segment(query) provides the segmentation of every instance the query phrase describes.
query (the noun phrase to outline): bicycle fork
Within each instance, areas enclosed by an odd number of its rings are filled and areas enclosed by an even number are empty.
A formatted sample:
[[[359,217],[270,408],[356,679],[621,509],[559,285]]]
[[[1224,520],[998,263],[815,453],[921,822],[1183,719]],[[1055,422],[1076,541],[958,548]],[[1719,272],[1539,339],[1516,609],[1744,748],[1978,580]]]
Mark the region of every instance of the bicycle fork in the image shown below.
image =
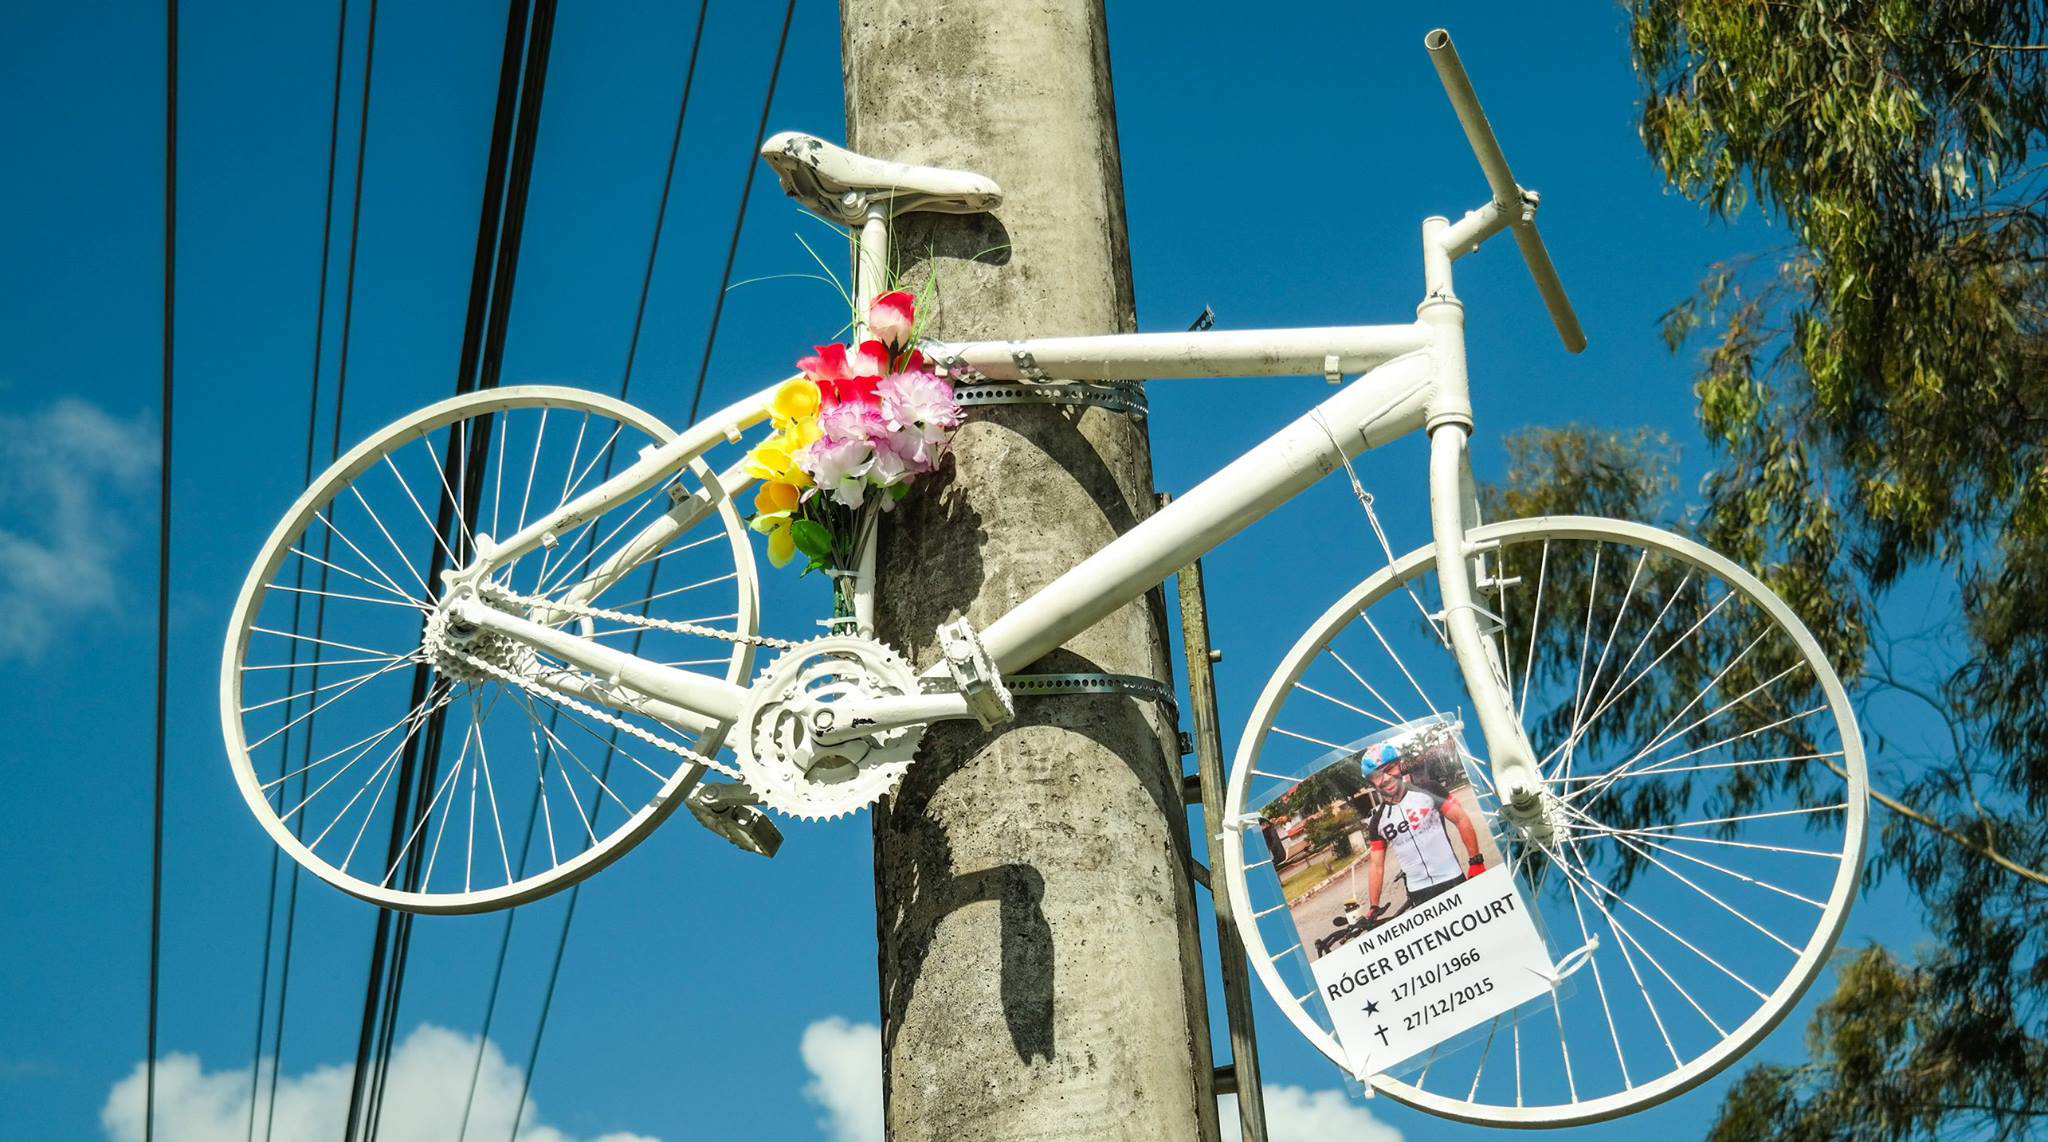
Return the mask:
[[[1456,660],[1489,754],[1493,781],[1504,819],[1521,834],[1541,845],[1551,842],[1557,827],[1534,751],[1512,700],[1504,666],[1480,621],[1503,622],[1480,605],[1474,591],[1487,582],[1488,545],[1471,543],[1465,537],[1481,523],[1468,448],[1472,417],[1464,348],[1463,307],[1451,288],[1451,262],[1467,237],[1446,233],[1452,229],[1446,218],[1433,217],[1424,221],[1426,297],[1418,309],[1418,319],[1431,330],[1430,349],[1437,377],[1429,408],[1431,522],[1441,605],[1442,634]],[[1476,224],[1480,240],[1505,224],[1484,219]]]

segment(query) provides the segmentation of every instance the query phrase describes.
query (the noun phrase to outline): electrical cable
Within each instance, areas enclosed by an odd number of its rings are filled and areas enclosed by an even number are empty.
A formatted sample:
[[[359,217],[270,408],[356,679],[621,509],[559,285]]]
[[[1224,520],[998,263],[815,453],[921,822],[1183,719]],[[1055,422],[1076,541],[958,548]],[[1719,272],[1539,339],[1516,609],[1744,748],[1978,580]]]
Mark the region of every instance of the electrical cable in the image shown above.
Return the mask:
[[[730,284],[755,175],[759,165],[759,147],[766,134],[766,128],[794,14],[795,0],[789,0],[777,48],[769,85],[757,127],[755,139],[749,151],[744,182],[718,294],[707,334],[705,351],[685,423],[694,423],[701,404],[726,294]]]
[[[514,0],[510,7],[479,236],[457,393],[496,387],[511,299],[555,13],[555,0],[535,0],[529,31],[526,5]],[[414,916],[381,912],[373,944],[371,983],[366,992],[364,1033],[351,1092],[349,1130],[362,1122],[366,1139],[376,1137],[404,982]],[[429,807],[447,717],[438,709],[421,731],[405,740],[386,862],[407,889],[418,889],[424,865],[403,843]],[[462,488],[460,505],[442,497],[437,515],[436,533],[448,534],[456,511],[464,511],[480,491],[480,482],[471,479]],[[468,459],[452,434],[444,460],[444,479],[455,480]],[[430,674],[423,665],[414,670],[414,702],[426,697]],[[443,554],[438,544],[430,559],[429,582],[438,577]],[[482,433],[470,442],[473,450],[489,448]],[[521,42],[527,47],[524,68],[516,68]],[[459,549],[466,541],[459,534],[454,540]]]
[[[311,486],[319,412],[332,232],[333,206],[349,0],[340,0],[338,14],[321,243],[302,481]],[[244,1136],[253,1142],[257,1091],[261,1088],[261,1063],[275,921],[277,912],[276,889],[281,851],[273,847],[271,854],[263,955],[252,1053],[250,1099]],[[281,1058],[286,1000],[288,994],[300,867],[294,862],[290,875],[274,1030],[271,1037],[273,1056],[265,1117],[265,1137],[269,1139],[274,1125],[276,1084]],[[304,568],[302,560],[295,570],[291,630],[300,630]],[[281,736],[279,754],[280,782],[289,766],[292,741],[291,706],[286,706],[287,731]],[[315,711],[311,711],[300,739],[302,759],[309,757]],[[288,691],[296,684],[299,643],[291,642]],[[312,686],[318,691],[318,663],[312,665]],[[322,598],[324,603],[326,568],[323,562],[320,572]],[[329,536],[323,535],[323,560],[327,557]],[[341,412],[338,401],[334,419],[338,426]],[[316,619],[316,639],[324,623]],[[302,792],[308,777],[302,772],[300,783]]]
[[[692,399],[689,421],[693,424],[705,387],[726,293],[730,284],[761,142],[765,137],[794,16],[796,0],[788,1],[754,139],[749,148],[748,165],[732,237],[706,339],[706,347]],[[521,1076],[520,1095],[513,1119],[513,1138],[507,1142],[516,1142],[517,1124],[528,1098],[569,935],[583,885],[579,883],[571,889],[527,1063]],[[600,789],[614,759],[617,731],[613,729],[600,772]],[[648,602],[642,604],[642,614],[650,607],[661,565],[657,563],[649,568]],[[646,628],[634,632],[629,653],[637,655]],[[592,820],[602,805],[596,804],[599,791],[593,791]]]
[[[708,11],[708,0],[700,0],[660,193],[617,395],[623,402],[629,392],[676,169],[682,136]],[[517,909],[507,910],[465,1100],[458,1141],[466,1140],[480,1072],[495,1014]],[[530,807],[524,836],[520,866],[523,875],[532,840],[540,794],[538,787]],[[608,449],[606,475],[610,472],[612,458]]]
[[[162,369],[158,562],[158,600],[154,726],[155,746],[145,1097],[143,1142],[153,1142],[160,993],[163,864],[166,787],[166,732],[173,439],[178,50],[178,0],[167,0],[164,190]]]
[[[336,413],[333,423],[334,451],[338,451],[338,444],[352,341],[353,308],[358,260],[363,183],[365,174],[379,8],[378,0],[371,0],[367,23],[364,71],[360,98],[356,163],[353,180],[348,257],[344,277],[343,310],[336,373]],[[353,1088],[344,1138],[353,1137],[355,1124],[356,1100]],[[362,1055],[369,1037],[367,1025],[359,1035],[356,1070],[360,1076]],[[381,933],[385,925],[385,914],[380,911],[378,926]],[[325,622],[323,606],[315,623]],[[375,987],[373,963],[371,989]]]

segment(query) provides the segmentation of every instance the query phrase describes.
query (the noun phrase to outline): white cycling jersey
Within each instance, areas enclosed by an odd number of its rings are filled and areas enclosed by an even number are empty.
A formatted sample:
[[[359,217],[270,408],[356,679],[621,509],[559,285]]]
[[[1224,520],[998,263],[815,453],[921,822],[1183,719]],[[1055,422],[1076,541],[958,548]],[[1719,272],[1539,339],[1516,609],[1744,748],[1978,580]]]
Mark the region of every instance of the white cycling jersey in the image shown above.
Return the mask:
[[[1411,786],[1397,801],[1382,804],[1375,812],[1371,824],[1374,848],[1392,848],[1406,876],[1410,893],[1464,877],[1465,869],[1453,845],[1441,811],[1443,799]]]

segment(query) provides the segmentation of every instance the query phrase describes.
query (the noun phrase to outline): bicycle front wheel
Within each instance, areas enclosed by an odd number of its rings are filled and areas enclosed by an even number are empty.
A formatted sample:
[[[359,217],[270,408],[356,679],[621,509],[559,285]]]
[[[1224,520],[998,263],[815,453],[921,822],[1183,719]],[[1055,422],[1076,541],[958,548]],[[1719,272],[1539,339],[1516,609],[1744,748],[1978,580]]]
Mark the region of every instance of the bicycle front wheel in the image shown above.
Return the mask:
[[[221,677],[223,729],[236,780],[257,820],[294,859],[332,885],[381,906],[419,912],[468,912],[515,905],[576,882],[623,854],[678,806],[705,769],[691,754],[715,755],[726,727],[713,723],[688,733],[620,704],[603,680],[506,639],[485,637],[451,653],[439,572],[471,564],[483,536],[506,538],[572,500],[675,434],[656,418],[622,402],[580,390],[535,386],[487,390],[446,400],[388,426],[336,462],[288,511],[251,569],[229,625]],[[648,492],[611,504],[493,572],[486,587],[537,620],[657,662],[744,682],[751,668],[758,596],[750,541],[729,485],[700,460]],[[614,558],[665,516],[681,524],[665,544]]]
[[[1469,538],[1489,555],[1481,595],[1497,676],[1527,731],[1561,830],[1549,844],[1523,840],[1502,822],[1483,760],[1473,767],[1469,797],[1492,828],[1557,962],[1578,964],[1560,987],[1368,1080],[1390,1097],[1447,1117],[1492,1125],[1561,1126],[1613,1118],[1676,1096],[1727,1066],[1777,1025],[1817,975],[1841,931],[1857,882],[1866,831],[1864,755],[1848,698],[1816,641],[1782,601],[1734,563],[1690,541],[1648,526],[1579,516],[1513,520],[1477,528]],[[1259,699],[1236,756],[1220,821],[1238,832],[1226,841],[1226,882],[1253,968],[1288,1018],[1341,1067],[1346,1058],[1308,970],[1296,912],[1311,913],[1300,886],[1316,858],[1257,822],[1259,810],[1366,738],[1431,714],[1454,720],[1468,699],[1438,630],[1435,561],[1423,548],[1366,579],[1328,610],[1297,642]],[[1295,870],[1286,892],[1277,866]]]

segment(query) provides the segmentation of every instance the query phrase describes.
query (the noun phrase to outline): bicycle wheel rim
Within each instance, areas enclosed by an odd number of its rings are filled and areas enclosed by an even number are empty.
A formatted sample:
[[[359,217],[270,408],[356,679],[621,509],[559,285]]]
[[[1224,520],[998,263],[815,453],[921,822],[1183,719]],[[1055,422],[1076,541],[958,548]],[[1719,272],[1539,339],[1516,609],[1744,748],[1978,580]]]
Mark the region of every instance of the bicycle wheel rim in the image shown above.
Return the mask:
[[[1864,757],[1844,690],[1812,637],[1780,600],[1744,571],[1695,543],[1643,525],[1582,517],[1551,517],[1490,524],[1471,533],[1473,544],[1530,545],[1542,540],[1627,545],[1664,556],[1728,585],[1815,670],[1811,685],[1824,699],[1825,716],[1839,731],[1840,826],[1828,845],[1834,866],[1811,896],[1819,913],[1784,972],[1741,1020],[1729,1019],[1711,1044],[1643,1081],[1626,1081],[1621,1089],[1581,1096],[1573,1083],[1571,1098],[1551,1102],[1521,1101],[1521,1055],[1516,1055],[1516,1101],[1477,1101],[1469,1095],[1448,1093],[1443,1073],[1432,1083],[1427,1063],[1419,1081],[1385,1075],[1372,1077],[1373,1088],[1403,1102],[1446,1117],[1490,1125],[1561,1126],[1607,1119],[1677,1096],[1725,1068],[1781,1021],[1816,976],[1839,936],[1855,887],[1866,833]],[[1346,1058],[1336,1038],[1281,976],[1278,965],[1288,953],[1269,950],[1292,931],[1275,925],[1271,908],[1262,919],[1247,872],[1269,863],[1247,855],[1258,833],[1243,828],[1266,743],[1305,673],[1358,614],[1390,600],[1432,571],[1432,551],[1417,550],[1370,576],[1325,612],[1296,643],[1260,697],[1234,761],[1222,821],[1239,823],[1239,838],[1226,838],[1226,885],[1253,968],[1276,1003],[1308,1040],[1342,1068]],[[1595,986],[1580,972],[1576,1000],[1594,994]],[[1570,940],[1552,939],[1566,953],[1580,934],[1574,925]],[[1605,1005],[1614,977],[1599,985],[1599,1004]],[[1589,659],[1599,651],[1602,635],[1589,638]],[[1484,1062],[1469,1089],[1480,1090]],[[1628,1055],[1616,1034],[1613,1054]],[[1566,1038],[1561,1011],[1557,1039]],[[1547,748],[1532,732],[1540,756]],[[1514,1023],[1518,1049],[1523,1024]],[[1658,859],[1678,864],[1655,847]]]
[[[333,819],[323,834],[307,801],[288,809],[283,779],[316,753],[329,767],[399,767],[386,746],[423,735],[427,712],[401,698],[383,716],[402,712],[366,756],[328,755],[326,745],[364,741],[346,729],[316,744],[306,731],[340,715],[347,704],[382,701],[396,682],[418,668],[417,653],[400,663],[371,657],[399,650],[405,608],[380,609],[379,637],[359,640],[333,630],[335,608],[364,610],[394,594],[410,596],[414,623],[423,622],[432,598],[426,552],[407,550],[411,541],[431,537],[437,490],[453,501],[459,494],[432,458],[472,424],[495,423],[506,427],[486,454],[500,479],[481,471],[478,520],[450,525],[468,542],[489,529],[511,534],[519,524],[596,483],[611,469],[631,462],[638,447],[665,442],[676,434],[658,419],[621,401],[574,389],[523,385],[453,397],[387,426],[337,460],[298,500],[273,531],[244,583],[228,631],[221,676],[223,731],[239,788],[259,824],[300,864],[337,888],[380,906],[423,913],[464,913],[512,906],[572,885],[619,858],[677,808],[704,770],[624,736],[616,754],[634,760],[636,789],[604,800],[592,789],[588,810],[581,795],[564,796],[580,782],[605,785],[614,752],[588,724],[580,728],[508,684],[493,700],[507,705],[498,724],[518,726],[516,707],[524,701],[526,720],[545,729],[530,729],[560,777],[526,775],[539,792],[515,810],[487,760],[466,758],[473,741],[467,729],[444,739],[453,788],[435,782],[426,813],[439,821],[402,838],[417,863],[432,845],[417,891],[394,868],[364,871],[319,842],[350,834],[371,852],[385,849],[389,818],[397,813],[394,781],[353,790],[364,801],[359,820]],[[740,636],[753,634],[758,608],[751,544],[731,499],[740,487],[724,487],[700,464],[688,486],[711,492],[695,557],[725,569],[707,589],[720,595],[719,625]],[[560,540],[507,572],[512,582],[556,592],[621,539],[600,532],[611,520],[599,515],[585,532],[566,530]],[[299,540],[320,530],[342,538],[344,496],[363,500],[356,481],[381,476],[387,466],[393,474],[384,491],[403,485],[407,527],[393,518],[331,544],[324,560]],[[320,562],[346,593],[318,600],[325,637],[281,631],[288,562],[294,571]],[[465,701],[479,756],[487,750],[485,731],[497,708],[483,709],[485,682],[465,694],[452,682],[437,711]],[[754,647],[743,640],[722,642],[703,668],[737,684],[751,671]],[[293,687],[310,663],[326,659],[345,676],[280,707],[273,679]],[[259,773],[254,751],[276,749],[280,729],[285,743],[304,734],[298,760],[276,762],[279,774]],[[467,846],[463,885],[446,887],[455,864],[439,864],[441,847],[452,833]],[[461,798],[487,803],[492,813],[480,821],[451,824]],[[501,479],[528,455],[528,439],[512,430],[516,418],[529,429],[532,459],[525,484]],[[633,528],[660,516],[657,488],[640,498]],[[310,652],[292,668],[278,660],[281,637]],[[624,580],[613,595],[595,598],[596,605],[633,601]],[[477,867],[480,844],[499,868],[494,878]],[[695,740],[708,753],[721,744],[715,729]],[[533,843],[535,817],[546,832],[546,847]],[[534,472],[563,479],[555,494]],[[395,561],[380,572],[370,567],[388,551]],[[270,725],[252,725],[252,710],[264,711]],[[350,792],[345,783],[327,795],[330,802]],[[434,540],[436,556],[450,556],[444,540]],[[437,670],[426,673],[436,687],[446,681]],[[378,517],[365,501],[361,521]],[[378,808],[387,791],[394,793],[390,807]],[[469,485],[464,471],[451,483]]]

